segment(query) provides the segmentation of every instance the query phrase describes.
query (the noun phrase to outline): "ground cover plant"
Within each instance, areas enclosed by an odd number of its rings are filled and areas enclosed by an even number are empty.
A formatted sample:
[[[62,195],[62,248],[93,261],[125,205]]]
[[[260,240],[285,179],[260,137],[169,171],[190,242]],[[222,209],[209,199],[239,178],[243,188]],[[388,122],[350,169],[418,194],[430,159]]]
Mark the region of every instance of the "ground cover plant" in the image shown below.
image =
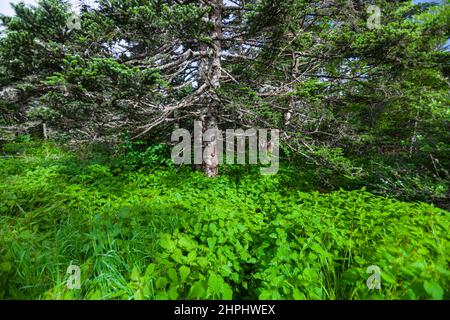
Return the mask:
[[[425,203],[409,203],[374,195],[363,189],[349,191],[339,190],[324,194],[287,183],[289,176],[286,171],[274,176],[262,176],[251,170],[237,176],[231,172],[212,180],[189,168],[163,167],[156,165],[151,169],[124,170],[118,161],[112,161],[101,154],[85,158],[50,144],[27,142],[3,146],[4,154],[0,161],[0,258],[0,298],[73,299],[375,299],[448,299],[450,293],[449,240],[450,212]],[[66,269],[70,264],[81,265],[82,289],[68,290]],[[381,270],[382,290],[368,290],[366,283],[369,265],[377,265]]]

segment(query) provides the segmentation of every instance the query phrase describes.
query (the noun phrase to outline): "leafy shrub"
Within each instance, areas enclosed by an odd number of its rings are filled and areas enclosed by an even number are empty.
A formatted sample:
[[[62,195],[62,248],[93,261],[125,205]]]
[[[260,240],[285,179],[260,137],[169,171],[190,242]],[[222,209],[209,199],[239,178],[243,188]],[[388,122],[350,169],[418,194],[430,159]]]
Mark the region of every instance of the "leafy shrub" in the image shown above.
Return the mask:
[[[292,173],[282,168],[277,176],[260,176],[256,170],[230,171],[219,178],[210,179],[184,168],[158,167],[128,171],[97,156],[81,158],[48,144],[37,148],[28,144],[16,157],[0,158],[0,298],[89,299],[333,299],[448,299],[450,286],[449,255],[449,212],[421,203],[407,203],[372,195],[364,190],[338,191],[327,194],[298,191],[301,186],[314,187],[309,171]],[[71,264],[80,265],[82,274],[82,290],[68,290],[66,268]],[[369,291],[366,286],[367,268],[372,264],[381,268],[382,290]]]
[[[241,213],[230,205],[219,209],[212,207],[191,218],[184,229],[171,235],[165,233],[160,240],[162,253],[141,277],[134,274],[134,284],[137,289],[136,298],[174,299],[181,298],[256,299],[335,299],[374,298],[407,299],[443,298],[449,295],[450,272],[448,268],[449,239],[448,235],[449,213],[424,204],[409,204],[376,197],[364,191],[340,191],[326,195],[302,193],[282,199],[276,192],[263,194],[251,212]],[[374,292],[367,289],[365,281],[368,277],[366,270],[371,264],[381,267],[383,290]]]
[[[125,137],[121,145],[118,146],[119,151],[118,160],[118,168],[128,168],[135,169],[145,167],[164,166],[168,166],[172,165],[170,146],[165,144],[158,143],[150,144],[143,141],[131,141],[129,138]]]

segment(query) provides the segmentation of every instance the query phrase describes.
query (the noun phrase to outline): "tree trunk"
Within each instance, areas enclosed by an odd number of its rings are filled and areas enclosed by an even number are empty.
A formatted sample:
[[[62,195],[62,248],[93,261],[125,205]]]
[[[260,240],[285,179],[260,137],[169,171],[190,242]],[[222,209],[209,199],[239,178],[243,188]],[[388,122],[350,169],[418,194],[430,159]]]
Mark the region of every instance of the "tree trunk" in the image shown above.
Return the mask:
[[[46,123],[44,123],[46,122],[42,123],[42,128],[43,136],[44,140],[48,140],[48,132]]]
[[[209,20],[213,26],[209,35],[212,40],[211,44],[205,47],[207,54],[206,59],[202,59],[200,63],[200,84],[207,83],[210,89],[203,101],[203,106],[201,116],[202,125],[204,131],[209,130],[218,130],[218,110],[219,104],[216,94],[216,90],[220,88],[221,66],[221,51],[222,23],[222,0],[211,0],[210,4],[212,8],[209,15]],[[219,157],[217,145],[217,136],[207,141],[203,141],[203,161],[202,168],[205,175],[209,177],[214,177],[218,175],[219,171]]]
[[[295,96],[291,96],[289,99],[289,107],[287,111],[284,115],[284,126],[286,131],[288,131],[288,128],[291,123],[291,119],[295,108],[297,98]],[[292,55],[292,61],[290,73],[290,76],[288,77],[287,78],[289,82],[292,82],[292,91],[295,86],[296,76],[297,78],[298,72],[298,58],[295,52],[293,52]]]

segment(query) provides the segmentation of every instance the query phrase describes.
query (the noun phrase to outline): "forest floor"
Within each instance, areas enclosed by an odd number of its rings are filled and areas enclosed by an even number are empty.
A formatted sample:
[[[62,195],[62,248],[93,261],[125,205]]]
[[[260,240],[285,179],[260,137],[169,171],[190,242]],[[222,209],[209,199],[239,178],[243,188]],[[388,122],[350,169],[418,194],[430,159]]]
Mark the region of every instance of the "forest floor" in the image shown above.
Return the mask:
[[[212,180],[185,168],[163,167],[131,169],[106,160],[101,156],[82,157],[50,144],[36,145],[18,144],[15,150],[0,158],[0,299],[299,299],[450,299],[450,212],[425,203],[410,203],[373,195],[364,189],[321,193],[314,191],[297,176],[284,172],[274,176],[260,176],[257,172],[237,173],[231,170]],[[71,275],[65,271],[72,265],[81,267],[81,289],[71,289],[66,284]],[[380,290],[370,288],[370,283],[376,284],[379,270]]]

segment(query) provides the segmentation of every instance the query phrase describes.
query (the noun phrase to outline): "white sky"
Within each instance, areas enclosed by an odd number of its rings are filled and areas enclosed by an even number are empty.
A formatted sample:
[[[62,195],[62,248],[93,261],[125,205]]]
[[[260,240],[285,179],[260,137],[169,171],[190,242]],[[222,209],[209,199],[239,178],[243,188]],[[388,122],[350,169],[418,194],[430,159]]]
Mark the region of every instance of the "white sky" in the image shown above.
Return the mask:
[[[10,1],[11,2],[17,3],[21,1],[16,1],[0,0],[0,13],[2,14],[9,15],[13,14],[13,11],[10,5]],[[33,0],[24,0],[23,2],[32,4],[36,2]]]
[[[10,3],[16,3],[23,2],[27,4],[36,4],[37,0],[0,0],[0,14],[11,15],[15,12],[13,10],[11,7]],[[80,2],[79,0],[70,0],[70,1],[73,5],[74,10]],[[87,3],[94,3],[94,0],[87,0],[89,1],[84,1]]]

